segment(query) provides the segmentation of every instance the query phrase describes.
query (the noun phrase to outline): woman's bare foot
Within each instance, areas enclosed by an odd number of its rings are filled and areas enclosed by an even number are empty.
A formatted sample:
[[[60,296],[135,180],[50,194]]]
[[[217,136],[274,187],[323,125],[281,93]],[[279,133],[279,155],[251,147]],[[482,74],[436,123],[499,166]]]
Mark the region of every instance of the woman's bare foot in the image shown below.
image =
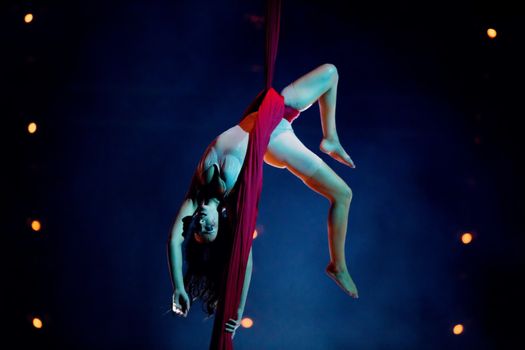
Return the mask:
[[[328,276],[335,281],[338,286],[347,294],[354,298],[358,298],[358,292],[356,286],[348,272],[347,269],[341,269],[336,267],[334,263],[329,263],[325,270]]]
[[[321,151],[327,154],[336,160],[352,168],[355,168],[355,164],[347,153],[342,146],[337,138],[333,139],[324,138],[321,142],[319,147]]]

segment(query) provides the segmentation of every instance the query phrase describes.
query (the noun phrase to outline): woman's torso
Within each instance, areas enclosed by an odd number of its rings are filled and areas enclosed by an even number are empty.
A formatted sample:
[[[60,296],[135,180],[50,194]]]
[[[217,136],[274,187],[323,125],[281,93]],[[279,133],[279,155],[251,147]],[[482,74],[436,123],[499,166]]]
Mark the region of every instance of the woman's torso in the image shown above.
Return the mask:
[[[204,153],[199,163],[198,170],[200,176],[201,184],[206,185],[214,181],[218,181],[221,195],[227,196],[234,186],[237,180],[245,158],[249,139],[249,133],[254,126],[258,113],[253,112],[241,120],[240,123],[228,129],[219,135],[208,147]],[[272,150],[272,143],[275,137],[286,131],[292,131],[291,122],[299,115],[299,111],[290,107],[286,107],[284,117],[272,133],[269,141],[268,150]],[[283,167],[282,163],[273,157],[271,153],[267,151],[265,155],[265,161],[274,166],[281,168]]]
[[[247,149],[250,131],[253,127],[257,113],[255,112],[246,117],[238,124],[221,133],[208,147],[203,155],[199,165],[199,171],[202,175],[201,183],[206,184],[213,180],[218,175],[218,179],[224,182],[223,186],[224,194],[228,194],[234,186],[236,182],[243,164]],[[215,170],[220,173],[215,175]]]

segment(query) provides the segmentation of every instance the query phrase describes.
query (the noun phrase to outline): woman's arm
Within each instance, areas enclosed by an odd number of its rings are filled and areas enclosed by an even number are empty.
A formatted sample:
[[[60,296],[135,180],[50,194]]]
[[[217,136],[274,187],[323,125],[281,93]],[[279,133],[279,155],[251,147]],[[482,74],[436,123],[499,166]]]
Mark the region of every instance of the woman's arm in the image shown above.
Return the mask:
[[[238,309],[238,317],[237,317],[239,321],[243,318],[242,317],[244,310],[248,292],[251,280],[252,270],[253,265],[252,258],[252,249],[250,249],[245,275],[245,277],[242,291],[241,298]]]
[[[252,261],[252,250],[250,249],[245,275],[241,297],[241,298],[237,313],[237,319],[231,319],[225,323],[225,327],[226,331],[232,333],[232,340],[235,335],[237,328],[240,326],[243,314],[248,292],[251,279],[253,262]]]
[[[172,281],[172,285],[175,290],[184,290],[182,270],[182,251],[181,247],[184,240],[183,234],[183,218],[187,216],[193,215],[197,207],[195,201],[191,198],[186,198],[182,205],[176,217],[169,236],[168,243],[168,259],[170,271],[170,276]]]

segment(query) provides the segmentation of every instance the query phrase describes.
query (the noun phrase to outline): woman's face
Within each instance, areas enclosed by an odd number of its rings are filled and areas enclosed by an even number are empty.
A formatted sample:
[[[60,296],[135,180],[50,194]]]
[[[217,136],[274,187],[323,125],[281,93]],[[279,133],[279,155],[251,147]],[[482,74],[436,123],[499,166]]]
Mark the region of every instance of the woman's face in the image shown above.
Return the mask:
[[[218,212],[215,206],[209,205],[204,203],[199,205],[193,216],[193,222],[195,227],[194,232],[194,237],[198,243],[209,243],[215,240],[217,236],[218,231],[218,227],[219,217]]]

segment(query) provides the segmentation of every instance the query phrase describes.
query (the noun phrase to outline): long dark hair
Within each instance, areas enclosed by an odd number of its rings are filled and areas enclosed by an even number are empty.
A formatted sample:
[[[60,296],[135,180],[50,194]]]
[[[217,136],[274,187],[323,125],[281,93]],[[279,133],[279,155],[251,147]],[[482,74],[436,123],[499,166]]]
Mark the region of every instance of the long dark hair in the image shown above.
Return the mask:
[[[186,261],[186,271],[184,277],[184,284],[189,296],[191,303],[195,299],[200,299],[202,302],[202,309],[209,316],[213,315],[216,310],[221,288],[221,284],[224,280],[226,269],[226,265],[229,259],[232,243],[232,233],[230,221],[228,219],[226,207],[219,207],[219,231],[215,240],[208,243],[200,243],[196,241],[193,234],[195,231],[191,216],[184,218],[184,229],[183,234],[186,244],[184,251],[184,258]]]

